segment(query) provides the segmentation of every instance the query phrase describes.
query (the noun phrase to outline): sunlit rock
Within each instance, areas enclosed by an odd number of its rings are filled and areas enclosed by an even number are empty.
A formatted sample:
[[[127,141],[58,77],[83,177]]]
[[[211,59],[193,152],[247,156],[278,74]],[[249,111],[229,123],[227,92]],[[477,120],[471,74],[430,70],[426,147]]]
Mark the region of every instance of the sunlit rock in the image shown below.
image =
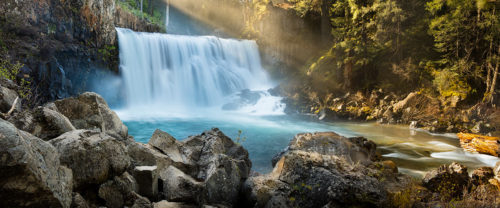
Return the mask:
[[[496,137],[485,136],[481,135],[465,133],[460,133],[456,135],[459,137],[461,146],[467,151],[472,152],[487,154],[495,156],[500,156],[500,138]]]

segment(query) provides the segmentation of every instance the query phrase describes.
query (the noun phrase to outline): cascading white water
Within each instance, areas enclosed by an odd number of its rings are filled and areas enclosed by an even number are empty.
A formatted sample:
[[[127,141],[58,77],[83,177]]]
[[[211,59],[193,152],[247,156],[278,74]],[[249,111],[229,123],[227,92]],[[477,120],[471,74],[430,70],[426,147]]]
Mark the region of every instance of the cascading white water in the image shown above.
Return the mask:
[[[224,39],[212,36],[188,36],[137,32],[127,29],[117,28],[120,54],[120,68],[125,86],[127,106],[131,108],[135,107],[160,109],[170,107],[189,109],[198,108],[219,107],[228,102],[229,96],[246,89],[255,90],[267,90],[273,86],[266,73],[262,67],[257,45],[254,41],[246,40]],[[283,112],[276,102],[270,105],[266,105],[268,109],[244,109],[248,112],[256,112],[260,110],[267,112]],[[279,102],[276,98],[263,93],[262,99],[266,102],[273,100]]]

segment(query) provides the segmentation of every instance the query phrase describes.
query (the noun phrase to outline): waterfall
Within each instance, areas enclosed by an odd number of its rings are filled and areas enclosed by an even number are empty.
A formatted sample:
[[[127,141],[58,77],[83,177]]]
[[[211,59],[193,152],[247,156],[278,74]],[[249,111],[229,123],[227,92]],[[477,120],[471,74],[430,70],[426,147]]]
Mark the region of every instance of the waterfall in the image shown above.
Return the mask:
[[[172,109],[217,108],[221,109],[223,105],[234,101],[235,97],[243,90],[259,91],[260,100],[251,103],[260,109],[253,109],[246,106],[240,106],[242,110],[255,113],[260,110],[267,112],[281,112],[280,99],[271,96],[265,91],[273,86],[261,64],[258,47],[255,41],[230,39],[224,39],[212,36],[189,36],[152,33],[145,33],[135,32],[129,29],[117,28],[119,46],[120,68],[126,93],[126,105],[131,108],[136,107],[159,110]]]

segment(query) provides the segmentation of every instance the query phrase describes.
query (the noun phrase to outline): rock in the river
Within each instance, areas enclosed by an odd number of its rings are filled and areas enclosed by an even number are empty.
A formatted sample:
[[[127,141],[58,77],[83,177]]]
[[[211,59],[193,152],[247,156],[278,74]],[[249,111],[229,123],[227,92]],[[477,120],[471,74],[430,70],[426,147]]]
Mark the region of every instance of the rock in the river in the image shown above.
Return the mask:
[[[394,169],[383,170],[375,167],[384,167],[383,163],[376,162],[375,144],[363,138],[345,138],[331,132],[326,133],[300,134],[293,139],[288,148],[279,158],[270,174],[252,177],[247,180],[244,187],[245,203],[250,207],[322,207],[326,206],[335,207],[358,206],[364,207],[375,206],[383,206],[387,203],[388,193],[387,183],[396,184],[404,184],[408,181],[408,177],[403,177],[394,172]],[[383,182],[379,178],[384,178]]]
[[[74,130],[76,130],[67,117],[58,112],[46,107],[38,107],[32,110],[28,110],[24,111],[17,115],[8,119],[18,128],[28,132],[42,139],[47,140],[57,137],[64,133]]]
[[[480,153],[493,155],[494,156],[500,156],[500,138],[496,137],[483,136],[481,135],[465,133],[460,133],[456,135],[459,137],[462,148],[467,151]]]
[[[427,173],[424,177],[422,181],[423,185],[430,190],[434,192],[438,192],[445,197],[452,197],[451,198],[459,196],[468,184],[470,179],[467,171],[467,167],[457,163],[453,163],[449,165],[443,165],[438,168]]]
[[[122,141],[105,133],[88,130],[75,130],[64,134],[50,141],[51,144],[54,145],[61,155],[61,163],[73,170],[75,188],[86,185],[93,184],[100,184],[115,176],[120,175],[130,166],[130,159],[126,152],[126,148]]]
[[[116,134],[124,138],[128,137],[128,130],[116,113],[109,108],[105,100],[98,94],[90,92],[86,92],[77,97],[68,98],[56,101],[52,104],[46,105],[53,108],[69,118],[69,119],[76,129],[98,129],[109,134]]]
[[[17,130],[14,125],[4,120],[0,119],[0,207],[70,207],[72,200],[72,182],[73,176],[71,170],[60,165],[59,154],[55,148],[48,143],[25,132]]]
[[[345,138],[333,132],[322,132],[318,133],[309,133],[297,134],[293,140],[290,143],[287,149],[274,157],[272,162],[274,166],[279,159],[289,151],[300,150],[308,152],[315,152],[324,155],[334,155],[345,158],[349,162],[358,162],[369,163],[377,159],[376,148],[376,144],[362,137]]]

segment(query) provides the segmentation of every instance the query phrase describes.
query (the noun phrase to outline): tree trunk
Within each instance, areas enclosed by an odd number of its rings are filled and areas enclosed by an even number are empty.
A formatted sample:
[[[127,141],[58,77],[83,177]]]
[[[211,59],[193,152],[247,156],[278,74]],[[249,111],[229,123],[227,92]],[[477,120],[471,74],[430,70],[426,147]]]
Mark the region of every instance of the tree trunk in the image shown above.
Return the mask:
[[[496,103],[495,102],[493,98],[495,97],[494,94],[495,94],[497,78],[498,78],[499,68],[500,62],[499,64],[499,59],[497,56],[496,64],[492,80],[492,82],[489,95],[490,97],[489,102],[492,104]],[[500,45],[498,49],[498,54],[500,54]]]

